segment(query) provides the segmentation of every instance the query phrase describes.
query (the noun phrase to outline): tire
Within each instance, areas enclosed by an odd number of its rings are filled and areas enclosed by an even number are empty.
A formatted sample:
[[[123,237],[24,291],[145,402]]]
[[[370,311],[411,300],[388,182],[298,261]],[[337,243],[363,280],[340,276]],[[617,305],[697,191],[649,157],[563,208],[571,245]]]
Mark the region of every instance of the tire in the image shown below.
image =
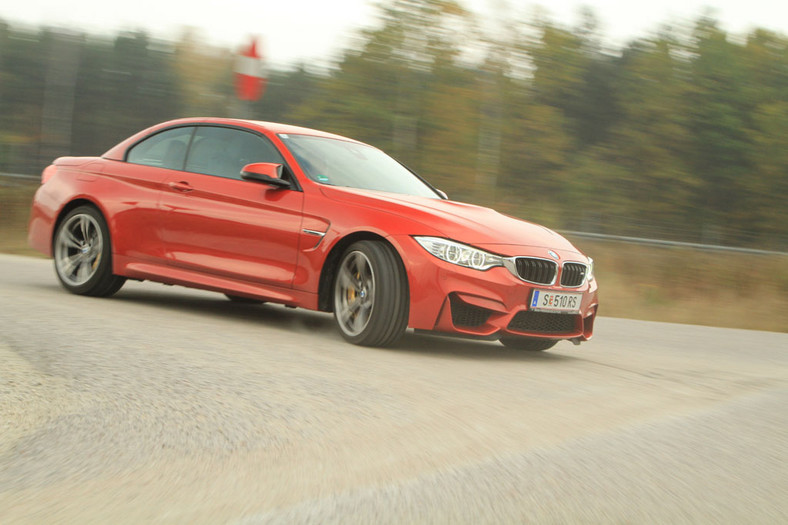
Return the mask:
[[[501,343],[508,348],[526,351],[536,352],[548,350],[557,344],[558,340],[550,339],[541,339],[525,337],[511,336],[503,336],[500,340]]]
[[[108,228],[102,214],[94,206],[82,205],[69,212],[59,224],[53,239],[53,253],[56,273],[63,287],[71,293],[97,297],[107,297],[117,292],[125,282],[125,278],[112,274],[111,242]]]
[[[241,304],[254,304],[258,305],[260,304],[264,304],[264,301],[256,299],[228,294],[224,294],[231,302]]]
[[[391,246],[381,241],[360,241],[353,244],[344,252],[335,275],[333,299],[335,320],[342,336],[349,342],[360,345],[381,347],[393,344],[404,332],[407,326],[409,310],[409,297],[406,273],[400,259]]]

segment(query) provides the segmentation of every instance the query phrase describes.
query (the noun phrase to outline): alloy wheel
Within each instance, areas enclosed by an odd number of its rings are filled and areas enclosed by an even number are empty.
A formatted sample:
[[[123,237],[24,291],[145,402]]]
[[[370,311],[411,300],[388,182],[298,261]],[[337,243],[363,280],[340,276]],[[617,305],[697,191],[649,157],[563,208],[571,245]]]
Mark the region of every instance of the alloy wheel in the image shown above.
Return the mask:
[[[366,255],[359,251],[353,251],[344,258],[340,266],[336,281],[334,297],[338,323],[343,332],[352,337],[361,334],[368,324],[373,313],[375,297],[375,276],[370,261]]]
[[[59,275],[64,282],[72,286],[81,286],[91,279],[96,273],[100,267],[103,250],[103,242],[101,230],[95,218],[87,214],[82,213],[69,217],[66,223],[60,227],[55,243],[54,250],[55,265]]]

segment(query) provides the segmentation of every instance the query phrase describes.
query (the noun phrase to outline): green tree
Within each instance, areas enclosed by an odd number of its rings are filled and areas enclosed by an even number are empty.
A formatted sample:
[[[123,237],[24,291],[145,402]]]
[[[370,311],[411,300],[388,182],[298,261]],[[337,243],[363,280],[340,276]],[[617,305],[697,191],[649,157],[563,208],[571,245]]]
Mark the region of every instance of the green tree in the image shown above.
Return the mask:
[[[319,96],[292,113],[297,121],[356,137],[385,149],[408,164],[419,167],[421,158],[420,147],[422,131],[430,126],[424,120],[425,111],[435,103],[427,100],[436,89],[441,77],[435,77],[437,70],[450,70],[458,51],[457,38],[450,26],[468,15],[455,2],[444,0],[394,0],[380,7],[380,27],[362,32],[357,49],[347,51],[337,69],[318,87]]]
[[[172,53],[170,45],[151,39],[145,32],[120,34],[112,42],[105,39],[88,39],[82,52],[77,79],[72,154],[83,155],[97,155],[133,133],[163,120],[180,116],[181,110],[172,61]]]
[[[286,122],[297,123],[293,114],[300,105],[308,104],[318,96],[319,84],[321,80],[320,76],[307,70],[303,64],[299,64],[295,69],[287,71],[271,71],[268,76],[264,95],[253,106],[253,117],[267,121]]]
[[[0,158],[0,170],[21,173],[34,173],[39,171],[39,158],[41,127],[41,111],[44,96],[46,72],[46,62],[48,43],[51,39],[51,30],[30,31],[23,29],[15,29],[4,24],[0,28],[0,104],[0,138],[3,143]]]
[[[627,215],[645,219],[649,222],[667,224],[678,228],[678,223],[690,220],[694,211],[691,202],[700,184],[692,165],[687,162],[691,157],[690,143],[692,138],[687,119],[687,94],[689,87],[686,77],[686,64],[679,59],[681,47],[671,36],[665,35],[653,39],[634,42],[625,51],[618,65],[618,106],[621,117],[611,131],[605,147],[604,161],[610,166],[616,166],[617,180],[604,180],[606,186],[614,189],[614,195],[624,196],[630,204]]]
[[[749,160],[752,170],[746,177],[749,198],[746,204],[749,215],[749,229],[759,233],[761,243],[788,249],[788,236],[786,230],[788,216],[785,201],[788,196],[788,38],[766,30],[755,30],[749,35],[744,51],[745,55],[744,66],[747,72],[747,97],[755,104],[751,117]]]
[[[198,31],[192,28],[185,28],[175,43],[173,51],[169,59],[174,71],[174,80],[179,97],[180,106],[183,116],[240,116],[231,114],[233,110],[234,93],[233,52],[227,49],[214,47],[204,43],[205,39]]]
[[[694,41],[689,49],[692,54],[690,75],[692,88],[688,96],[688,113],[692,135],[692,167],[702,183],[693,204],[701,211],[701,220],[707,241],[718,242],[728,241],[720,232],[725,225],[747,228],[747,210],[741,204],[747,200],[747,180],[752,168],[748,155],[751,146],[747,131],[750,126],[751,101],[747,97],[747,80],[741,47],[729,41],[725,32],[718,27],[716,21],[704,18],[698,21],[694,33]]]

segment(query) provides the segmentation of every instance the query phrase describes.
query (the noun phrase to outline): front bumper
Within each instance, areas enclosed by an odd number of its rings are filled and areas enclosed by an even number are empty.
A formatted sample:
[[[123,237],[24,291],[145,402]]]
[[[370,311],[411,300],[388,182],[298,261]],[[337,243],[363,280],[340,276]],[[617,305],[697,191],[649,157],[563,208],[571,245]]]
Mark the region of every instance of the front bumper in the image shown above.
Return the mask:
[[[507,268],[497,267],[482,271],[465,268],[445,262],[429,254],[411,238],[402,236],[396,239],[405,256],[405,263],[408,273],[411,309],[409,319],[409,327],[419,330],[434,331],[489,338],[510,335],[552,339],[569,339],[576,342],[585,341],[592,337],[595,318],[598,306],[596,279],[586,280],[580,287],[566,288],[559,284],[540,285],[524,282],[513,275]],[[578,292],[583,294],[579,313],[573,314],[533,311],[528,308],[533,289]],[[585,259],[576,252],[555,250],[561,260],[577,261]],[[541,249],[518,247],[518,256],[542,256]]]

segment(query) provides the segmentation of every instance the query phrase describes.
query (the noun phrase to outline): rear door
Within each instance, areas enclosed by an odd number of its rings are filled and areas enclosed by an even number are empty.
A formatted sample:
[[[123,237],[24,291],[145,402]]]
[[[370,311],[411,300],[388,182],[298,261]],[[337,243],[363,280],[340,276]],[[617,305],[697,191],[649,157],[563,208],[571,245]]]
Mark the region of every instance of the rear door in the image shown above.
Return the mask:
[[[164,245],[161,237],[159,200],[166,181],[176,172],[183,169],[187,147],[194,131],[194,127],[179,127],[162,131],[147,137],[131,147],[126,154],[125,162],[108,160],[103,169],[104,179],[111,189],[104,192],[113,199],[106,199],[105,206],[111,209],[113,240],[113,250],[117,256],[138,260],[161,262],[164,257]],[[97,180],[96,184],[105,183]]]
[[[262,183],[242,180],[240,174],[243,165],[255,162],[285,163],[284,159],[268,139],[254,132],[231,127],[199,126],[194,133],[183,171],[171,175],[166,182],[161,199],[163,240],[168,261],[173,266],[206,274],[270,285],[291,287],[296,267],[298,242],[302,218],[303,193],[297,190],[276,188]]]

